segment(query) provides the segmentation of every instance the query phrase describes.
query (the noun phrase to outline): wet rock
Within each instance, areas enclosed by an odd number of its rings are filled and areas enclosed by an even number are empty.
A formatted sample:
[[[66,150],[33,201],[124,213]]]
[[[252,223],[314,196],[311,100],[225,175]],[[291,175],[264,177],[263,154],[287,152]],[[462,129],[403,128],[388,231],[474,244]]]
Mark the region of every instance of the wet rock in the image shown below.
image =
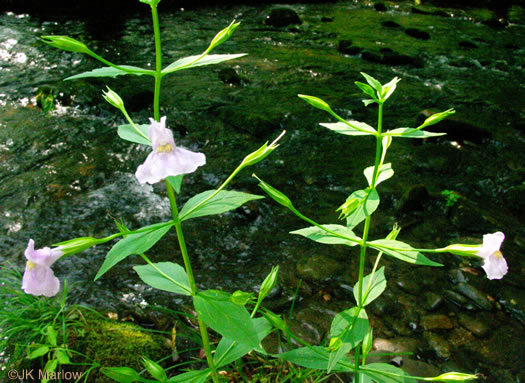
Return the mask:
[[[467,300],[467,298],[460,294],[451,290],[445,290],[444,292],[444,296],[447,301],[452,303],[460,307],[471,311],[476,310],[477,310],[477,307],[473,304]]]
[[[395,66],[412,66],[418,68],[424,68],[424,62],[422,58],[417,56],[415,57],[402,54],[398,53],[387,48],[388,50],[383,51],[382,63],[385,64]]]
[[[429,40],[430,38],[430,34],[427,32],[419,29],[413,28],[408,28],[404,31],[407,35],[420,40]]]
[[[429,311],[433,311],[440,307],[443,301],[443,297],[433,292],[426,292],[424,295],[424,305],[425,309]]]
[[[460,114],[459,117],[455,114],[443,120],[438,124],[425,128],[425,130],[447,133],[446,139],[454,141],[468,141],[476,143],[481,143],[482,140],[490,138],[491,133],[475,125],[471,122],[462,118]],[[439,112],[438,110],[427,109],[420,112],[417,119],[418,123],[422,123],[427,118],[433,114]]]
[[[289,8],[275,8],[270,11],[269,15],[266,16],[265,20],[265,24],[276,27],[283,27],[294,24],[294,25],[301,24],[302,22],[297,13],[293,10]]]
[[[400,28],[401,26],[401,25],[391,20],[389,20],[381,22],[381,24],[383,27],[392,28]]]
[[[334,18],[333,17],[329,17],[323,16],[321,19],[321,21],[325,23],[332,22],[334,21]]]
[[[341,271],[341,265],[334,259],[330,257],[322,255],[315,255],[303,258],[302,262],[298,262],[296,267],[297,273],[300,278],[315,281],[323,281],[332,278]]]
[[[460,283],[454,287],[454,290],[466,297],[470,300],[477,306],[482,309],[488,311],[492,310],[492,302],[487,298],[486,294],[485,294],[473,286],[465,283]]]
[[[294,320],[288,324],[291,331],[300,338],[305,341],[311,344],[315,345],[319,344],[322,338],[320,332],[311,324],[306,322]]]
[[[525,213],[525,184],[517,185],[509,188],[504,192],[503,197],[507,205],[508,206],[512,206],[512,209],[519,214],[524,215]]]
[[[384,323],[398,335],[404,336],[408,336],[412,334],[412,329],[408,327],[404,320],[388,316],[384,318]]]
[[[433,15],[443,17],[450,17],[449,13],[441,9],[437,8],[430,7],[424,6],[418,6],[416,7],[412,7],[412,13],[419,14],[429,15]]]
[[[421,325],[425,330],[444,329],[451,329],[454,327],[452,323],[449,318],[445,315],[441,314],[433,314],[429,315],[426,315],[421,318]]]
[[[506,312],[519,321],[525,326],[525,289],[522,288],[522,286],[517,286],[515,287],[508,287],[501,292],[502,295],[499,302],[503,307]]]
[[[373,313],[378,316],[382,317],[386,315],[394,315],[398,313],[401,307],[397,304],[397,300],[392,292],[387,289],[381,296],[372,302],[370,306]]]
[[[242,79],[238,74],[234,68],[230,67],[226,68],[224,68],[219,71],[218,75],[220,80],[225,83],[230,85],[234,85],[236,86],[241,85]]]
[[[391,353],[405,352],[409,352],[415,354],[418,350],[420,346],[420,341],[416,339],[407,337],[396,337],[391,339],[379,338],[375,338],[373,342],[373,350]]]
[[[488,325],[481,321],[471,317],[463,313],[459,313],[458,318],[461,325],[468,330],[478,337],[483,337],[487,334],[490,329]]]
[[[490,231],[494,225],[488,221],[489,217],[476,205],[468,201],[465,201],[456,205],[451,209],[450,218],[452,224],[458,228],[466,231],[485,232]]]
[[[438,335],[434,333],[430,332],[424,332],[424,336],[431,350],[438,358],[443,359],[448,359],[451,355],[451,348],[449,344],[445,339]]]
[[[352,41],[350,40],[342,40],[338,42],[337,50],[340,52],[344,54],[353,55],[359,54],[362,50],[362,49],[363,48],[352,45]]]
[[[419,210],[423,210],[425,206],[429,202],[430,198],[428,191],[424,185],[415,185],[405,192],[398,202],[396,210],[396,215],[403,214],[410,212]]]
[[[411,274],[404,274],[400,275],[396,281],[396,285],[404,291],[410,294],[415,295],[419,293],[420,289],[420,285],[415,278],[415,275]]]
[[[454,284],[466,282],[467,280],[464,274],[461,269],[456,269],[451,269],[448,274],[450,279]]]
[[[376,11],[383,12],[387,11],[387,8],[385,4],[383,3],[375,3],[374,6],[374,8]]]
[[[465,41],[460,41],[458,44],[460,47],[468,49],[474,49],[478,48],[478,45],[470,41],[464,40]]]

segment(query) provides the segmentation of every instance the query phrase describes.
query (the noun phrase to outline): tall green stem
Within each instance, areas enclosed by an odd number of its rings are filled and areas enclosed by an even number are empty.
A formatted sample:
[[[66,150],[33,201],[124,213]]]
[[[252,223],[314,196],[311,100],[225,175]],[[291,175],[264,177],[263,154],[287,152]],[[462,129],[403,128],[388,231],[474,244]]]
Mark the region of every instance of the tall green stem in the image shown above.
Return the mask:
[[[371,220],[371,216],[367,216],[365,220],[361,244],[360,245],[360,260],[358,282],[358,294],[359,300],[358,304],[360,310],[363,306],[363,284],[366,255],[367,243]],[[382,126],[383,104],[379,103],[377,135],[376,138],[376,150],[373,174],[371,188],[374,189],[379,169],[381,159],[382,143]],[[360,351],[360,347],[357,347],[355,353],[355,368],[359,368]],[[359,383],[361,378],[358,372],[355,377],[355,382]]]
[[[162,76],[162,54],[161,47],[160,30],[157,11],[156,6],[151,5],[152,13],[152,18],[154,31],[155,43],[156,62],[155,67],[155,71],[154,106],[154,119],[159,122],[160,118],[160,92]]]

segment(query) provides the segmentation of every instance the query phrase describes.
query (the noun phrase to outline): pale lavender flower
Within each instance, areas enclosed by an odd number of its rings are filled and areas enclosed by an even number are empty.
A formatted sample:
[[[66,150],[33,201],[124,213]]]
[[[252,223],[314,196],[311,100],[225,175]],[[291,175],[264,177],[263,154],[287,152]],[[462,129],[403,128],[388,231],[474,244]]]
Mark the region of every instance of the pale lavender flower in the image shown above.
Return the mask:
[[[27,259],[27,261],[22,283],[22,289],[28,294],[38,296],[42,295],[49,297],[56,295],[58,292],[60,284],[59,280],[55,277],[51,268],[52,264],[64,254],[60,247],[53,249],[46,247],[41,249],[35,250],[34,245],[34,241],[30,239],[24,254]]]
[[[146,183],[153,184],[169,176],[175,176],[194,172],[199,167],[206,163],[205,155],[201,153],[197,153],[175,146],[172,132],[165,127],[166,117],[162,117],[160,123],[150,118],[151,124],[148,130],[148,135],[152,143],[153,150],[148,156],[143,164],[138,167],[135,174],[138,180],[142,184]]]
[[[501,245],[505,237],[502,232],[498,232],[491,234],[485,234],[483,237],[483,246],[477,251],[476,255],[484,259],[483,269],[484,269],[487,275],[488,279],[500,279],[507,274],[508,268],[507,263],[500,250]]]

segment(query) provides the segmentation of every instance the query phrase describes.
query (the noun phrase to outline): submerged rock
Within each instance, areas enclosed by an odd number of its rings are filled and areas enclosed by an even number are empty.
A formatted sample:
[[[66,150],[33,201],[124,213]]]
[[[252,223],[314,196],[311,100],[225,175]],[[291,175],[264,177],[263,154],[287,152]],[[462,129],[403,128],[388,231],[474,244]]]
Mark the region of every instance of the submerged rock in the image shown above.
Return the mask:
[[[340,40],[336,49],[340,52],[344,54],[353,55],[359,54],[362,50],[362,48],[357,46],[352,45],[352,40]]]
[[[426,315],[421,318],[421,323],[422,327],[426,330],[441,329],[451,329],[454,327],[452,323],[449,318],[445,315],[441,314],[432,314],[430,315]]]
[[[293,10],[289,8],[273,8],[270,12],[266,17],[264,21],[265,24],[276,27],[284,27],[290,25],[294,25],[301,24],[302,22],[297,13]]]
[[[313,281],[322,281],[334,277],[341,269],[341,265],[333,258],[322,255],[305,256],[302,261],[297,263],[297,275],[301,278]]]
[[[419,29],[413,28],[408,28],[404,31],[407,35],[420,40],[429,40],[430,38],[430,34],[427,32]]]
[[[492,302],[487,298],[486,294],[485,294],[473,286],[465,283],[460,283],[453,288],[461,294],[466,297],[470,300],[477,306],[482,309],[488,311],[492,310]]]
[[[471,317],[468,315],[463,313],[459,313],[458,318],[461,325],[468,330],[478,337],[483,337],[488,333],[490,329],[488,325],[481,321]]]
[[[413,66],[417,68],[421,68],[424,67],[424,60],[420,57],[415,57],[402,54],[398,53],[394,51],[389,48],[384,48],[380,51],[371,51],[367,50],[362,52],[362,58],[368,61],[387,65],[396,66],[402,66],[406,65]]]
[[[425,302],[424,300],[424,305],[425,309],[431,311],[435,310],[440,307],[443,301],[443,297],[433,292],[427,292],[424,294]]]
[[[442,337],[434,333],[430,332],[424,332],[424,336],[431,350],[438,358],[443,359],[448,359],[451,355],[451,348],[449,343]]]
[[[454,114],[439,122],[439,124],[433,125],[425,129],[430,131],[447,133],[446,139],[453,141],[468,141],[476,143],[481,143],[483,140],[491,137],[491,133],[478,126],[469,120],[463,119],[461,115]],[[421,124],[425,119],[431,116],[431,115],[440,111],[432,109],[425,109],[418,114],[417,122]]]
[[[423,210],[428,203],[431,198],[427,189],[424,185],[415,185],[405,192],[398,202],[396,210],[396,215],[402,214],[418,210]]]
[[[391,20],[389,20],[381,22],[381,25],[388,28],[400,28],[401,26],[401,25]]]

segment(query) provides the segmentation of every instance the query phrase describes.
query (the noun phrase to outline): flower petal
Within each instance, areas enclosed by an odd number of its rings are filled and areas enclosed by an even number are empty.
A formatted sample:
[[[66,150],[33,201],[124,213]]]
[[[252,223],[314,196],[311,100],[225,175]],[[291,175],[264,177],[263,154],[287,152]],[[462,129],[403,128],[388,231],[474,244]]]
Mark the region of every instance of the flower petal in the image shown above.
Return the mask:
[[[162,117],[160,122],[155,121],[154,119],[150,119],[151,124],[148,130],[148,135],[152,143],[153,151],[156,152],[159,146],[169,145],[173,148],[175,148],[175,145],[172,131],[165,127],[166,123],[166,116]]]
[[[35,264],[32,268],[26,267],[23,277],[22,285],[22,289],[28,294],[39,296],[43,295],[49,297],[56,295],[58,292],[60,284],[59,280],[55,277],[53,272],[50,267]]]
[[[59,259],[64,253],[58,248],[53,249],[46,247],[36,250],[34,248],[34,240],[30,239],[27,247],[24,254],[27,259],[35,264],[49,267]]]
[[[500,249],[502,243],[506,236],[501,232],[497,232],[492,234],[485,234],[483,237],[483,244],[482,248],[478,251],[477,255],[480,257],[485,259],[493,254]]]
[[[488,279],[502,279],[504,275],[506,275],[508,271],[508,266],[506,261],[499,251],[498,251],[493,254],[487,257],[482,267],[485,271],[487,275]]]

